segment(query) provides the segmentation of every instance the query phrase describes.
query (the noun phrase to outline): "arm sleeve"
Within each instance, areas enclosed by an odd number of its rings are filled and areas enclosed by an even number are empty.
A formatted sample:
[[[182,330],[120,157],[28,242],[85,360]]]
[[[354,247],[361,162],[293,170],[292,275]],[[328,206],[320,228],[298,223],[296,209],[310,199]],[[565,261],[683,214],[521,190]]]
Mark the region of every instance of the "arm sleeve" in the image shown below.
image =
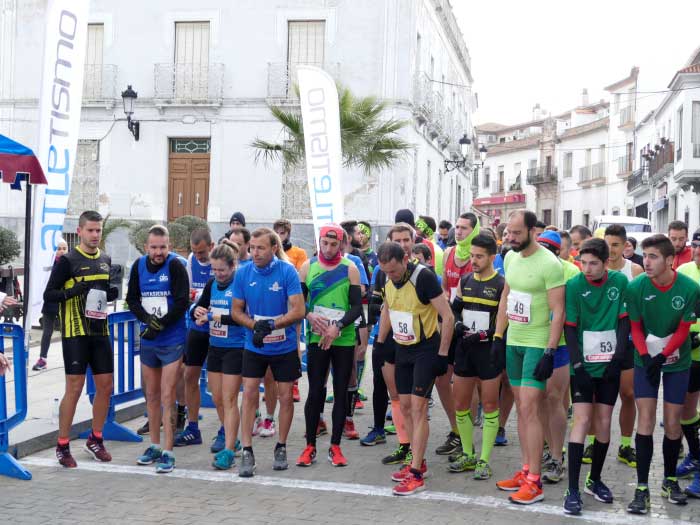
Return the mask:
[[[185,266],[175,257],[169,262],[169,271],[171,278],[171,283],[173,298],[173,307],[161,320],[164,326],[168,326],[180,320],[185,314],[189,305],[189,280]]]
[[[130,311],[142,322],[147,322],[148,318],[148,315],[141,304],[139,274],[138,272],[139,258],[134,263],[131,268],[127,291],[126,301]]]
[[[663,355],[667,357],[669,356],[683,345],[688,338],[690,329],[692,322],[688,321],[681,321],[678,327],[672,336],[667,345],[662,351]]]
[[[579,345],[578,334],[578,329],[576,325],[567,322],[564,328],[564,333],[567,347],[569,351],[571,361],[573,365],[580,363],[583,361],[582,351]]]
[[[353,322],[362,315],[362,294],[360,285],[350,285],[349,294],[349,300],[350,308],[341,319],[340,322],[343,328],[355,323]]]
[[[628,317],[626,315],[619,319],[616,331],[616,345],[615,358],[620,360],[624,358],[625,353],[629,339],[630,329],[630,322]]]
[[[428,304],[433,299],[443,294],[442,288],[438,282],[436,274],[428,269],[425,269],[420,272],[416,281],[416,292],[419,299],[423,304]]]
[[[630,319],[631,332],[634,345],[637,351],[640,356],[647,355],[648,351],[645,337],[641,321],[635,321]]]
[[[65,282],[70,278],[70,264],[67,258],[62,256],[59,260],[53,267],[43,296],[44,301],[56,303],[66,301],[64,286]]]

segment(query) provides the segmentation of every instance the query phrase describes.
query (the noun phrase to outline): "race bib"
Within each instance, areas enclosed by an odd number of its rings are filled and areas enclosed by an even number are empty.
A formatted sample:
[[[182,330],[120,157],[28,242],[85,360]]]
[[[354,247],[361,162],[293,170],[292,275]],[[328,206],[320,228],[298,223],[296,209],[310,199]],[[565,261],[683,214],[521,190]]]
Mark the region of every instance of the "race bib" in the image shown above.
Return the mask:
[[[413,315],[409,312],[405,312],[394,310],[389,310],[390,319],[393,332],[393,337],[395,341],[402,343],[411,343],[416,340],[416,336],[413,325]]]
[[[92,319],[107,319],[107,296],[105,290],[91,289],[87,296],[85,308],[85,317]]]
[[[484,311],[462,310],[462,322],[470,332],[488,331],[490,318],[489,313]]]
[[[168,312],[168,308],[167,297],[161,296],[155,297],[142,297],[141,302],[142,306],[148,315],[154,315],[159,318],[164,317]]]
[[[216,337],[227,338],[229,326],[227,325],[222,325],[220,321],[209,321],[209,332],[210,336]],[[224,308],[211,308],[211,313],[215,315],[223,315],[230,314],[228,310]]]
[[[263,341],[265,344],[278,343],[282,342],[286,340],[286,333],[284,328],[280,328],[274,330],[268,335],[264,337]],[[254,318],[255,321],[262,320],[277,319],[282,316],[267,316],[255,315]]]
[[[672,337],[671,334],[663,338],[660,338],[650,333],[646,338],[646,342],[649,355],[653,357],[661,353]],[[680,357],[679,349],[677,349],[669,356],[668,356],[664,364],[666,366],[677,362]]]
[[[530,311],[532,299],[532,294],[510,290],[507,300],[507,317],[510,322],[521,324],[529,324],[531,319],[530,316]]]
[[[335,321],[340,321],[343,317],[345,315],[345,311],[342,310],[315,305],[314,308],[314,313],[319,315],[329,320],[330,322]]]
[[[584,361],[588,363],[602,363],[611,361],[616,349],[616,330],[608,330],[606,331],[583,331],[583,349]]]

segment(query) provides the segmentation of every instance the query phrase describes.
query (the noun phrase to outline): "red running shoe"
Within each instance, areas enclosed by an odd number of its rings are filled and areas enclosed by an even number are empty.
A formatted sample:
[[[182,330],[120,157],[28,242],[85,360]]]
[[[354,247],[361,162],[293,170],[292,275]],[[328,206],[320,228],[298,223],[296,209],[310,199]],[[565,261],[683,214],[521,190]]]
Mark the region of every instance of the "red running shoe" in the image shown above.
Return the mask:
[[[56,450],[56,456],[58,460],[59,464],[66,468],[76,468],[77,464],[71,453],[69,444],[64,445],[57,445]]]
[[[328,459],[334,467],[343,467],[348,465],[348,461],[344,456],[339,445],[331,445],[329,449],[328,455]]]

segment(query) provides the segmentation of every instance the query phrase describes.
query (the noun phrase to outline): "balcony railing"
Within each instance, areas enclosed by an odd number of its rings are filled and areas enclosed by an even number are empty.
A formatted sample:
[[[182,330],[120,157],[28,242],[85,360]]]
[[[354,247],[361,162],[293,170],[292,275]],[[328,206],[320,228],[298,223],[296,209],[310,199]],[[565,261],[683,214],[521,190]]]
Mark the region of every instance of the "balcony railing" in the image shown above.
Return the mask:
[[[221,104],[223,97],[223,84],[224,64],[216,63],[199,64],[195,63],[171,63],[169,64],[155,64],[154,73],[155,81],[154,98],[158,101],[165,103],[188,104]]]
[[[413,113],[416,118],[423,123],[433,120],[435,109],[435,93],[430,79],[425,72],[420,72],[415,75],[413,91]]]
[[[632,192],[641,188],[645,186],[648,182],[644,169],[639,169],[634,171],[627,181],[627,191]]]
[[[618,177],[625,178],[632,172],[632,156],[621,156],[623,157],[618,157],[617,161],[618,165],[617,173]]]
[[[556,182],[557,180],[557,168],[555,167],[540,166],[535,168],[528,168],[526,178],[527,184],[534,185]]]
[[[589,165],[580,168],[579,184],[583,186],[590,186],[596,183],[603,182],[605,181],[605,162],[600,162]]]
[[[619,127],[623,127],[634,124],[634,109],[632,106],[628,106],[621,109],[619,115]]]
[[[652,181],[656,181],[664,177],[669,174],[673,167],[674,161],[674,142],[668,141],[662,145],[653,158],[650,159],[649,164],[649,174]],[[680,147],[677,153],[677,157],[680,161],[681,155]]]
[[[117,66],[110,64],[86,64],[84,69],[83,90],[83,103],[93,103],[114,100],[117,98],[117,91],[116,87],[117,81]]]
[[[295,87],[298,82],[297,77],[297,67],[300,65],[309,65],[321,68],[333,77],[336,81],[339,80],[340,63],[320,63],[292,64],[284,62],[282,63],[268,63],[267,94],[268,99],[294,102],[298,101],[297,89]]]

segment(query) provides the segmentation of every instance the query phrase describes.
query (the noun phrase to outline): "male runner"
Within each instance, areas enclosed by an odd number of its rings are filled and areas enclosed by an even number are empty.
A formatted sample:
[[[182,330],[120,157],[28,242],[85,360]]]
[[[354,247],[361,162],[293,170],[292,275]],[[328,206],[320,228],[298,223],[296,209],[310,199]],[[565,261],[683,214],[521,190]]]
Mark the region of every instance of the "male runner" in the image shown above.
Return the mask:
[[[492,349],[495,359],[502,359],[505,344],[503,334],[508,324],[506,369],[515,397],[523,466],[512,478],[497,482],[498,489],[516,492],[509,498],[513,503],[530,504],[543,499],[540,475],[543,444],[543,428],[539,413],[539,406],[543,400],[546,381],[552,374],[554,366],[554,356],[560,340],[564,317],[564,276],[562,266],[557,257],[536,242],[535,234],[536,216],[531,211],[519,210],[512,213],[508,222],[508,238],[511,248],[504,261],[506,283],[499,306],[498,318]]]
[[[150,228],[146,243],[146,254],[135,261],[131,269],[126,300],[130,310],[142,324],[141,339],[141,354],[142,376],[145,380],[149,429],[151,444],[137,461],[141,466],[156,463],[156,473],[170,473],[175,468],[175,458],[173,453],[174,437],[174,426],[168,423],[172,421],[175,399],[175,392],[186,340],[185,314],[189,303],[189,279],[185,268],[174,254],[169,252],[169,232],[164,226],[156,225]],[[164,451],[160,447],[161,407],[162,413],[165,444]]]
[[[427,466],[424,458],[429,432],[427,416],[428,400],[436,377],[445,374],[447,367],[449,346],[454,328],[454,316],[433,272],[421,265],[415,265],[409,261],[409,256],[399,244],[391,241],[382,244],[378,251],[379,264],[388,279],[385,288],[385,306],[380,317],[380,325],[377,341],[382,344],[392,331],[396,348],[395,380],[400,400],[400,408],[411,443],[412,461],[399,471],[392,474],[392,480],[400,483],[393,490],[394,495],[409,495],[424,489],[424,477],[427,473]],[[438,333],[438,314],[442,319]]]
[[[637,432],[635,440],[637,456],[637,485],[633,501],[626,507],[629,513],[646,514],[650,507],[648,478],[653,452],[653,432],[655,425],[659,384],[663,377],[664,438],[663,442],[664,476],[660,492],[670,503],[687,504],[687,496],[681,491],[676,476],[676,466],[680,449],[682,432],[680,420],[688,387],[691,356],[689,328],[697,320],[695,312],[700,295],[698,284],[688,277],[673,270],[674,246],[662,233],[645,238],[642,244],[645,274],[635,279],[629,284],[625,297],[631,324],[632,337],[637,352],[635,356],[634,389],[638,415]]]
[[[304,262],[308,259],[306,252],[302,248],[292,245],[290,238],[291,235],[292,225],[290,221],[286,219],[278,219],[273,225],[273,229],[280,238],[284,250],[291,263],[299,271]]]
[[[366,221],[358,221],[358,227],[361,243],[361,251],[367,260],[369,275],[367,276],[371,279],[374,269],[378,267],[378,263],[376,253],[371,247],[372,237],[372,232],[371,225]]]
[[[293,382],[301,376],[301,366],[297,349],[297,323],[303,319],[305,311],[303,296],[297,272],[292,265],[283,262],[273,255],[278,246],[275,232],[268,228],[259,228],[252,233],[250,245],[253,263],[239,269],[236,273],[234,280],[232,319],[239,324],[247,328],[244,347],[242,370],[244,391],[241,436],[243,448],[239,470],[239,477],[253,477],[256,468],[252,445],[252,431],[259,400],[259,385],[269,366],[277,384],[280,409],[279,439],[274,449],[273,470],[284,470],[288,468],[286,448],[286,441],[293,418],[294,406],[292,394]]]
[[[675,254],[674,257],[672,267],[675,270],[681,265],[692,261],[693,257],[691,247],[687,246],[688,234],[688,225],[682,221],[676,220],[668,224],[668,236],[673,246]]]
[[[66,468],[75,468],[77,464],[70,451],[69,438],[77,404],[82,394],[87,366],[91,369],[96,389],[93,405],[92,431],[85,444],[85,449],[96,461],[109,462],[112,458],[104,446],[102,432],[109,406],[113,385],[113,351],[109,336],[107,320],[107,303],[117,298],[118,289],[110,285],[109,278],[111,259],[99,249],[102,232],[103,217],[95,211],[84,211],[79,218],[77,232],[81,243],[68,253],[62,256],[53,267],[43,298],[47,302],[58,303],[66,381],[64,394],[59,409],[59,427],[56,454],[59,463]]]
[[[448,238],[450,229],[454,226],[448,221],[442,219],[438,225],[438,230],[437,234],[436,239],[437,244],[444,250],[446,250],[448,246]]]
[[[300,277],[308,308],[306,319],[308,323],[307,340],[308,344],[307,361],[307,374],[309,382],[309,391],[305,407],[306,433],[307,446],[297,460],[297,466],[309,466],[315,461],[317,429],[321,412],[325,401],[326,382],[331,365],[333,369],[334,392],[346,392],[354,364],[355,342],[355,320],[362,315],[362,294],[359,271],[350,260],[343,256],[344,229],[335,224],[328,224],[321,227],[320,231],[318,256],[304,263],[300,271]],[[339,395],[334,397],[332,435],[328,458],[332,465],[338,467],[347,465],[347,461],[340,448],[340,442],[346,419],[346,398]]]
[[[174,443],[176,447],[201,444],[202,440],[201,433],[198,426],[201,401],[199,383],[202,367],[206,359],[209,345],[209,323],[195,323],[192,316],[188,314],[187,319],[188,329],[184,357],[185,371],[184,375],[187,410],[188,424],[184,431],[177,434]],[[187,271],[190,283],[190,299],[193,303],[192,310],[200,297],[204,288],[213,275],[210,259],[210,253],[214,246],[210,231],[206,228],[197,228],[191,233],[190,242],[191,252],[187,259]],[[212,453],[217,453],[223,449],[224,443],[224,429],[222,425],[211,446]]]
[[[677,477],[688,477],[694,474],[693,482],[685,489],[685,493],[689,496],[700,498],[700,444],[698,440],[698,428],[700,424],[700,414],[698,414],[698,401],[700,397],[700,322],[691,325],[691,363],[689,383],[681,416],[681,427],[688,443],[689,451],[683,461],[677,468],[676,473]],[[692,239],[693,256],[694,260],[679,266],[677,272],[687,276],[700,285],[700,228],[694,232]]]
[[[483,234],[473,237],[470,256],[473,272],[462,276],[452,308],[456,318],[455,333],[458,342],[454,364],[454,392],[457,422],[463,454],[448,466],[449,472],[462,472],[474,469],[474,479],[485,480],[491,478],[490,456],[499,428],[499,414],[498,405],[501,369],[491,360],[490,347],[494,333],[499,301],[503,290],[504,279],[493,267],[497,246],[495,239],[488,235]],[[481,454],[478,462],[473,450],[473,424],[470,410],[475,386],[477,379],[481,384],[481,402],[485,413]]]
[[[564,513],[579,514],[583,505],[579,489],[579,480],[584,448],[584,437],[595,421],[595,440],[593,446],[593,464],[585,485],[585,492],[603,503],[611,503],[613,499],[612,493],[601,480],[601,474],[610,439],[611,419],[619,388],[620,374],[623,365],[629,337],[629,324],[623,298],[628,284],[627,278],[619,272],[609,270],[608,262],[610,254],[605,240],[596,238],[585,241],[581,247],[580,254],[583,272],[568,280],[566,286],[566,340],[571,360],[571,395],[574,408],[574,421],[568,446],[569,456],[569,485],[564,503]]]

